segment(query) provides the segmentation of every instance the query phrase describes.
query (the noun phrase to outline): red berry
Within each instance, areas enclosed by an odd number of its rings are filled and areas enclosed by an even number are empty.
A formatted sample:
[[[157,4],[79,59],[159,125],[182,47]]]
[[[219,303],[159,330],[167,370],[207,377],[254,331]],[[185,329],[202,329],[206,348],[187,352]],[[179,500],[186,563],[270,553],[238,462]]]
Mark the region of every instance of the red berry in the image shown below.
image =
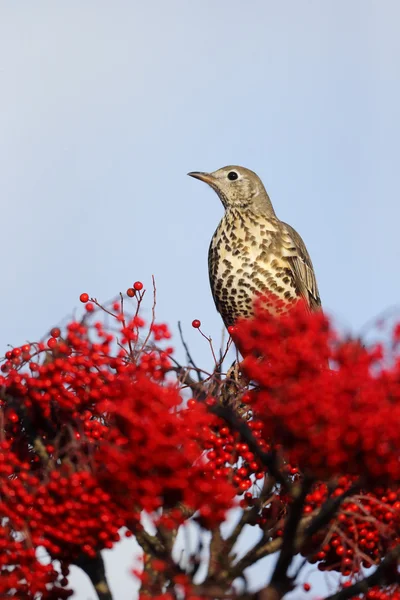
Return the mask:
[[[133,284],[133,288],[137,291],[139,291],[143,289],[143,283],[139,281],[137,281]]]
[[[60,337],[61,333],[60,329],[57,327],[55,327],[51,329],[50,334],[53,338],[57,338]]]
[[[12,411],[10,411],[8,415],[8,419],[13,423],[17,423],[19,420],[19,418],[16,412]]]
[[[53,349],[57,344],[57,339],[54,337],[50,337],[47,342],[48,347],[51,349]]]
[[[131,287],[132,288],[128,288],[127,292],[126,292],[129,297],[134,297],[135,295],[135,289]]]
[[[95,307],[94,308],[94,304],[90,302],[88,302],[85,307],[86,311],[89,312],[93,312]]]
[[[245,393],[244,395],[243,393],[242,400],[241,398],[242,403],[246,404],[250,404],[251,403],[253,398],[252,397],[249,393]]]
[[[192,321],[192,327],[199,329],[201,325],[201,321],[197,319],[196,319]]]
[[[82,293],[80,296],[80,300],[83,304],[84,303],[88,302],[89,298],[89,295],[86,293]]]
[[[304,583],[303,586],[303,588],[306,592],[310,590],[311,589],[311,585],[308,583]]]

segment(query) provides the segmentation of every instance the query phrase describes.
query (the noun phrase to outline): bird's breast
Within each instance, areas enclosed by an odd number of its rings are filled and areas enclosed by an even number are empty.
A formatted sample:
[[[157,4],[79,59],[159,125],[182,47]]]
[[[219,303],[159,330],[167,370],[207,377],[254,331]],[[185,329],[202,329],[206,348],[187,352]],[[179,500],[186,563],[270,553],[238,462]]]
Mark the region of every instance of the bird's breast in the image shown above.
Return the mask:
[[[236,214],[227,212],[218,227],[211,242],[209,254],[209,272],[212,291],[218,309],[227,325],[231,324],[240,316],[248,317],[252,314],[254,300],[257,295],[271,293],[290,303],[296,296],[288,265],[283,255],[282,236],[280,224],[276,219],[270,219],[264,216]]]

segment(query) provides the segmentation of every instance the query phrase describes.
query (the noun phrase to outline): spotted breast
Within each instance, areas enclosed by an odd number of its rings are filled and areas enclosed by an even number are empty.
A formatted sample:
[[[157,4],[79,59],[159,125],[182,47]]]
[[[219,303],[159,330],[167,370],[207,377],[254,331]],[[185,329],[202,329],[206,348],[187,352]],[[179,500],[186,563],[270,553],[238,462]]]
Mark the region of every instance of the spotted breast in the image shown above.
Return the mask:
[[[254,301],[257,296],[269,293],[284,301],[285,305],[292,303],[299,297],[290,267],[284,256],[285,250],[282,244],[283,228],[280,221],[274,217],[262,218],[248,211],[244,213],[233,209],[227,210],[212,239],[209,250],[209,275],[211,288],[215,303],[227,327],[233,324],[238,317],[248,317],[252,314]],[[278,313],[283,309],[277,305],[273,310]]]

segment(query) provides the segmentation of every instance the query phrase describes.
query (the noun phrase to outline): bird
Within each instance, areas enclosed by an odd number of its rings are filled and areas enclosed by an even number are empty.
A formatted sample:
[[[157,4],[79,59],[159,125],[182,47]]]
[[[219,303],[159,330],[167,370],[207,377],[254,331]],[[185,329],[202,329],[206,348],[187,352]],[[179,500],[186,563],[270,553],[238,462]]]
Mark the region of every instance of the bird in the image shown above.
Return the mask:
[[[223,205],[225,212],[212,238],[209,249],[208,262],[210,285],[216,307],[228,329],[234,325],[238,318],[251,318],[254,314],[254,303],[256,298],[261,296],[265,298],[267,311],[276,316],[287,311],[301,298],[310,312],[320,310],[321,302],[314,270],[308,251],[301,237],[293,227],[278,219],[268,194],[261,180],[256,173],[244,167],[230,165],[209,173],[197,171],[190,172],[188,175],[206,183],[217,193]],[[267,300],[274,297],[275,301]]]

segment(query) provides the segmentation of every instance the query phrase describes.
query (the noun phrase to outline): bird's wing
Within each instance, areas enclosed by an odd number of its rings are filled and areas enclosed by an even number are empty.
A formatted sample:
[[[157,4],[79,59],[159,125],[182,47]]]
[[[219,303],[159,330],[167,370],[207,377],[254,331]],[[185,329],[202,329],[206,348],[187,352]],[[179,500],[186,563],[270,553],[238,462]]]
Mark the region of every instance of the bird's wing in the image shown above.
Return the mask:
[[[208,265],[210,285],[214,301],[216,305],[218,312],[221,312],[220,308],[221,309],[218,296],[216,292],[216,288],[218,268],[218,252],[215,246],[215,233],[209,246],[208,259]]]
[[[289,225],[282,222],[284,230],[283,235],[284,257],[289,263],[294,276],[294,281],[299,294],[306,300],[311,310],[316,310],[321,306],[321,302],[312,262],[306,247],[300,235]]]

